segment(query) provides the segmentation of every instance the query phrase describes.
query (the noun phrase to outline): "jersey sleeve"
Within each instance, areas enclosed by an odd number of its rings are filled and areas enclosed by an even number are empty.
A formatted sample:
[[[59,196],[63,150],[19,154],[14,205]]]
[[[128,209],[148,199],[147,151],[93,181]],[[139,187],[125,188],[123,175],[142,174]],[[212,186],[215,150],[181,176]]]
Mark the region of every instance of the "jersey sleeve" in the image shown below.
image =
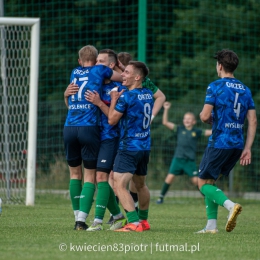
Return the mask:
[[[159,88],[147,77],[143,80],[142,85],[142,87],[146,88],[151,90],[154,95],[158,90]]]
[[[126,95],[124,94],[122,94],[119,98],[115,107],[115,110],[121,113],[124,113],[125,109],[126,111],[127,106]]]
[[[214,106],[216,101],[216,96],[211,85],[209,85],[206,92],[205,102],[203,103],[207,104],[212,105]]]
[[[104,78],[109,79],[112,77],[113,71],[112,69],[106,66],[99,64],[101,65],[97,65],[95,66],[99,69],[97,70],[100,75]]]

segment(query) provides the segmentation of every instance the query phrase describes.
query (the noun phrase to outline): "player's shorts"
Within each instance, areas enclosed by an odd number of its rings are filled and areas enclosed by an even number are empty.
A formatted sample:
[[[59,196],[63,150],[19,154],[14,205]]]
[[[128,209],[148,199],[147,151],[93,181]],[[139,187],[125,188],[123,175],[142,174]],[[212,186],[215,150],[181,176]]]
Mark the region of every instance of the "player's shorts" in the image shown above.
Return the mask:
[[[149,160],[150,151],[126,151],[118,150],[115,160],[113,170],[114,172],[123,173],[130,173],[142,176],[146,176],[147,174],[147,167]]]
[[[176,158],[174,157],[172,161],[170,166],[169,171],[170,174],[179,175],[186,174],[190,177],[194,177],[198,175],[197,167],[196,164],[195,160],[186,159],[180,158]]]
[[[114,162],[118,148],[119,142],[119,137],[115,137],[117,138],[110,139],[106,139],[102,141],[101,142],[100,148],[98,156],[97,165],[97,171],[105,172],[109,174],[113,167]]]
[[[236,163],[239,159],[242,153],[242,149],[220,149],[209,147],[207,147],[204,153],[199,169],[199,178],[204,179],[212,179],[217,180],[221,175],[228,176],[231,170],[232,170]]]
[[[65,126],[63,132],[64,141],[66,156],[68,163],[72,161],[80,161],[82,160],[88,162],[95,162],[95,166],[97,161],[100,145],[100,130],[99,126],[78,126],[80,127],[72,126]]]

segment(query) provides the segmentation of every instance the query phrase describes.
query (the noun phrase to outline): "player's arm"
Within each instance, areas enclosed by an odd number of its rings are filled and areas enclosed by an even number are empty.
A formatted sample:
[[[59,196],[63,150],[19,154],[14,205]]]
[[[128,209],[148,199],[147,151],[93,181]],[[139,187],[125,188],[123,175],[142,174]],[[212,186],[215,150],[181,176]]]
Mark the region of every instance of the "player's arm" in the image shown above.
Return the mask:
[[[255,137],[257,125],[257,120],[256,111],[254,110],[248,110],[247,115],[248,125],[246,143],[245,141],[245,146],[240,158],[240,164],[243,165],[247,165],[251,163],[251,148]]]
[[[123,113],[121,113],[116,110],[115,111],[115,107],[117,103],[117,101],[122,94],[125,90],[124,89],[120,92],[116,91],[111,91],[110,93],[111,99],[111,103],[109,108],[108,119],[108,123],[111,125],[116,125],[120,119],[123,115]]]
[[[66,106],[68,107],[68,97],[77,93],[79,89],[78,85],[73,83],[73,82],[70,84],[69,84],[64,93],[64,101]]]
[[[116,71],[113,70],[113,73],[110,79],[113,81],[122,82],[122,77],[120,73]]]
[[[99,107],[104,114],[108,117],[108,114],[109,108],[100,98],[100,96],[98,92],[94,90],[93,92],[89,90],[88,89],[85,93],[85,99],[90,102]]]
[[[200,118],[203,123],[212,124],[212,114],[213,106],[209,104],[204,104],[204,106],[200,114]]]
[[[210,136],[212,134],[212,130],[210,129],[206,129],[204,132],[204,136]]]
[[[173,130],[175,126],[175,124],[173,123],[168,121],[168,112],[171,106],[171,103],[169,102],[165,102],[163,105],[164,109],[162,121],[162,124],[171,130]]]
[[[164,103],[166,99],[166,98],[163,92],[162,92],[159,88],[153,96],[154,98],[155,99],[153,108],[152,113],[152,115],[151,122],[156,115],[157,115]]]

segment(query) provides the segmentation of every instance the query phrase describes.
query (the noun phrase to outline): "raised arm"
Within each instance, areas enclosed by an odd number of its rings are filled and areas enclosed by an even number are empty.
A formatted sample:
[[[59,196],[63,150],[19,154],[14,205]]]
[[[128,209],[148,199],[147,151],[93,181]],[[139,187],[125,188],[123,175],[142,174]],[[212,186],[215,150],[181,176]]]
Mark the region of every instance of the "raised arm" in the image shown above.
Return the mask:
[[[171,103],[170,102],[166,102],[163,104],[164,110],[163,115],[162,124],[171,130],[173,130],[175,126],[175,124],[171,122],[168,121],[168,111],[171,106]]]
[[[240,160],[240,164],[243,165],[247,165],[251,163],[251,148],[255,137],[257,125],[257,120],[256,111],[254,110],[248,110],[247,115],[248,124],[247,135],[244,149],[241,155]]]
[[[113,73],[110,79],[110,80],[120,82],[122,82],[122,77],[120,73],[116,71],[113,70]]]

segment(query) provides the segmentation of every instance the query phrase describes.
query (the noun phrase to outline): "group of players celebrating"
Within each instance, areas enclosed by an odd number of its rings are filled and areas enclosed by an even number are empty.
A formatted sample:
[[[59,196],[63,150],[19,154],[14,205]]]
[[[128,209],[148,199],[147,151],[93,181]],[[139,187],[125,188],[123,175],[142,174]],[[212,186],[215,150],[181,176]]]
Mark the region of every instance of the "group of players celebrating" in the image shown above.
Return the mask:
[[[79,50],[79,67],[73,69],[70,78],[70,83],[64,94],[65,102],[68,108],[68,113],[63,132],[66,156],[70,172],[70,195],[75,218],[75,230],[99,231],[103,229],[103,219],[107,208],[111,214],[110,230],[126,232],[142,232],[150,229],[148,217],[150,194],[145,182],[151,146],[150,127],[152,121],[159,111],[165,101],[165,95],[148,79],[149,70],[145,63],[138,61],[133,61],[129,53],[123,52],[118,54],[110,49],[104,49],[98,52],[94,46],[88,45]],[[225,230],[229,232],[235,228],[237,216],[242,211],[242,206],[229,200],[221,190],[216,187],[215,182],[222,174],[227,175],[239,159],[242,165],[251,164],[251,150],[256,130],[256,116],[254,104],[250,90],[242,83],[234,78],[233,74],[238,64],[238,57],[233,51],[224,49],[215,56],[217,60],[217,73],[221,79],[213,82],[208,87],[204,106],[200,116],[201,120],[212,125],[212,134],[201,163],[198,179],[198,186],[205,199],[208,221],[206,227],[197,233],[217,233],[217,218],[218,204],[230,210]],[[242,128],[225,128],[226,123],[238,123],[243,126],[246,117],[248,121],[247,139],[244,147]],[[97,192],[95,203],[95,217],[90,227],[85,223],[91,209],[96,188]],[[125,212],[126,216],[122,213],[118,204],[118,198]],[[230,88],[235,84],[241,84],[243,88]],[[135,203],[138,200],[138,209]]]

